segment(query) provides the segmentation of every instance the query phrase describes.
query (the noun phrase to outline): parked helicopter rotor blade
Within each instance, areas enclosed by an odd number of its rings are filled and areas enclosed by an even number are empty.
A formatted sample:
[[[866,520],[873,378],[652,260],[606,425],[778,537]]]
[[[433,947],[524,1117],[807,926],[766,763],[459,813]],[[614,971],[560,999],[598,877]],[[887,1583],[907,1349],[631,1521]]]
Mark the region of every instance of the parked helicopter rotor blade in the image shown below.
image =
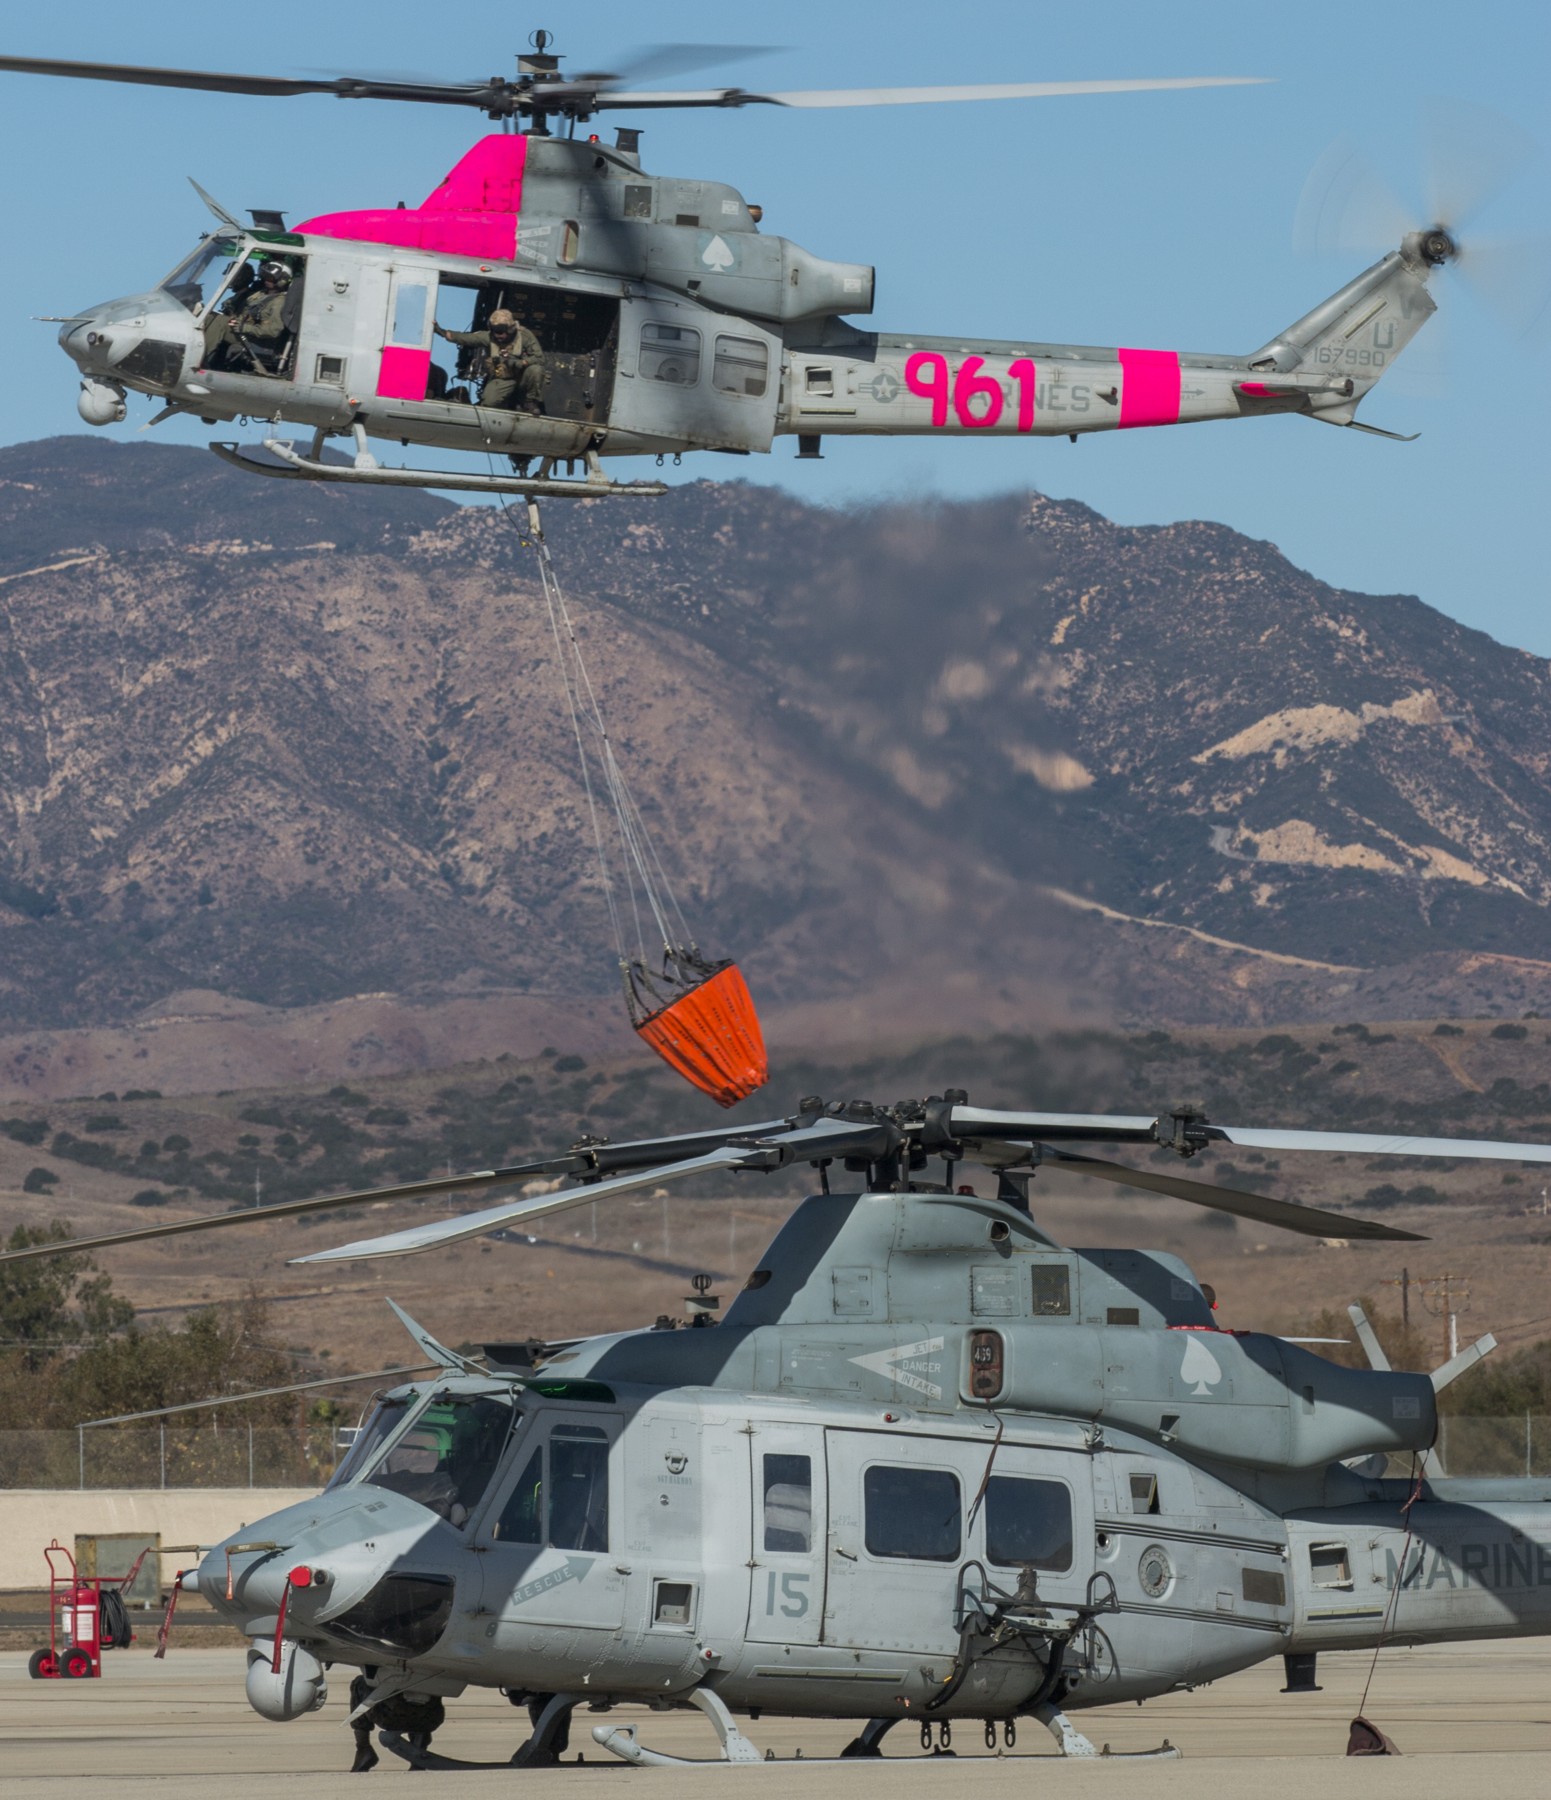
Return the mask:
[[[1378,1372],[1390,1373],[1391,1365],[1374,1329],[1363,1308],[1354,1302],[1347,1310],[1370,1368]]]
[[[1420,1235],[1373,1221],[1149,1170],[1143,1170],[1057,1150],[1046,1150],[1043,1160],[1074,1173],[1169,1196],[1217,1211],[1310,1236],[1375,1241],[1427,1241]]]
[[[858,1122],[825,1116],[754,1139],[727,1143],[706,1153],[532,1198],[510,1201],[477,1211],[290,1259],[293,1264],[328,1263],[415,1253],[488,1232],[513,1223],[549,1215],[635,1189],[717,1170],[770,1170],[821,1157],[884,1155],[904,1140],[899,1130],[884,1121]]]
[[[1371,1156],[1377,1155],[1475,1160],[1491,1160],[1551,1163],[1551,1144],[1521,1143],[1504,1141],[1298,1130],[1269,1130],[1207,1124],[1202,1128],[1210,1139],[1254,1150],[1306,1151]]]
[[[86,1253],[126,1243],[249,1224],[353,1206],[424,1197],[531,1177],[579,1171],[587,1165],[572,1154],[526,1164],[386,1187],[271,1204],[151,1225],[85,1238],[74,1238],[0,1252],[0,1265],[34,1259]]]
[[[1044,1139],[1156,1144],[1157,1115],[1119,1115],[995,1110],[956,1104],[948,1115],[948,1128],[956,1139],[1037,1137]]]
[[[328,78],[284,77],[52,59],[0,57],[0,71],[270,97],[288,97],[306,94],[330,94],[344,98],[376,98],[483,105],[494,91],[490,82],[458,83],[379,80],[369,77],[347,75]]]

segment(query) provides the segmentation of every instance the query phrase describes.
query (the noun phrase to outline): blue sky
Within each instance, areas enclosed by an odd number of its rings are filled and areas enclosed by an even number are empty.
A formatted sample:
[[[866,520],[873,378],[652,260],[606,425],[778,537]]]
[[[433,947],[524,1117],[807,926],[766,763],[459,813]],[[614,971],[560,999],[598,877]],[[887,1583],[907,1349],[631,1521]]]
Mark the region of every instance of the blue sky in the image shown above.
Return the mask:
[[[475,0],[441,10],[418,0],[272,0],[262,14],[170,0],[133,14],[96,0],[53,13],[5,9],[4,52],[265,72],[395,71],[468,78],[504,71],[534,24],[553,27],[572,69],[610,67],[642,40],[779,42],[778,53],[725,68],[723,79],[776,88],[1201,74],[1269,75],[1276,85],[1238,90],[804,114],[771,110],[645,117],[644,159],[655,172],[727,179],[765,207],[766,226],[824,255],[878,265],[878,328],[1240,352],[1256,347],[1363,264],[1294,252],[1292,225],[1306,175],[1335,137],[1354,134],[1404,194],[1418,191],[1418,98],[1440,93],[1491,107],[1537,132],[1551,68],[1551,9],[1499,0],[1377,8],[1312,0],[1289,13],[1214,0],[1066,5],[890,0],[739,9],[692,0],[651,8],[605,0],[552,13]],[[1208,517],[1270,541],[1328,582],[1375,592],[1408,592],[1504,640],[1551,657],[1545,542],[1551,349],[1524,351],[1448,279],[1442,283],[1450,350],[1431,387],[1391,376],[1365,404],[1365,419],[1423,437],[1405,446],[1290,419],[1050,442],[830,442],[822,464],[794,463],[792,439],[737,471],[822,502],[1038,487],[1132,524]],[[33,313],[54,313],[144,286],[194,242],[207,218],[184,178],[192,174],[232,209],[278,205],[290,216],[422,198],[482,126],[477,114],[306,98],[273,101],[0,76],[0,156],[9,175],[8,252],[0,271],[1,442],[78,431],[72,370]],[[1544,151],[1480,221],[1484,232],[1548,231],[1551,163]],[[687,460],[682,476],[728,474],[722,459]],[[171,424],[161,438],[203,443],[200,427]],[[115,436],[130,440],[149,409],[139,401]]]

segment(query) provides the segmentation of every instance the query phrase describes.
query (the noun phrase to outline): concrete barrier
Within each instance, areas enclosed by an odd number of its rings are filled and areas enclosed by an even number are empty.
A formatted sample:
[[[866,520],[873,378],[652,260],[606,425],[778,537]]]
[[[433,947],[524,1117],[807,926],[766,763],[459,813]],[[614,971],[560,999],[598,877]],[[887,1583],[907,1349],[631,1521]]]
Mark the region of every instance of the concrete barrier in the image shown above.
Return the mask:
[[[314,1496],[315,1489],[235,1488],[225,1489],[59,1490],[0,1490],[0,1589],[47,1588],[47,1569],[42,1550],[54,1538],[72,1550],[76,1535],[134,1532],[159,1536],[163,1545],[214,1544],[261,1517]],[[188,1553],[163,1553],[161,1579],[167,1585],[179,1567],[189,1567],[194,1558]]]

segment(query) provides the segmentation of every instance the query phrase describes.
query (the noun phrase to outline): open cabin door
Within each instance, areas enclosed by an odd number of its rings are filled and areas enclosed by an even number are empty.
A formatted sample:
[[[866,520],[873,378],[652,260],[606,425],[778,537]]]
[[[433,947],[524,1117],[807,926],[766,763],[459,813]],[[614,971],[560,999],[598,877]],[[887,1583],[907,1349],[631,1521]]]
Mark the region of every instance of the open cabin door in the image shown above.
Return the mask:
[[[747,320],[709,312],[695,305],[651,297],[628,298],[621,306],[619,352],[610,425],[642,436],[714,449],[768,452],[774,433],[781,366],[780,341]]]

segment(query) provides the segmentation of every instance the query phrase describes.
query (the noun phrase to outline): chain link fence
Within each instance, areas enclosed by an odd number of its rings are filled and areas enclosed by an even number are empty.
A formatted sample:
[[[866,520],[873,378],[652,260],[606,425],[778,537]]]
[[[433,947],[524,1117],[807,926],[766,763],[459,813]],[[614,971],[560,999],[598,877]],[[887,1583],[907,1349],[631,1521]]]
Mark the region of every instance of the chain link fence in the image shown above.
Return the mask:
[[[343,1457],[349,1435],[327,1425],[293,1429],[232,1424],[217,1429],[164,1426],[107,1427],[0,1432],[0,1490],[35,1489],[288,1488],[324,1486]]]

